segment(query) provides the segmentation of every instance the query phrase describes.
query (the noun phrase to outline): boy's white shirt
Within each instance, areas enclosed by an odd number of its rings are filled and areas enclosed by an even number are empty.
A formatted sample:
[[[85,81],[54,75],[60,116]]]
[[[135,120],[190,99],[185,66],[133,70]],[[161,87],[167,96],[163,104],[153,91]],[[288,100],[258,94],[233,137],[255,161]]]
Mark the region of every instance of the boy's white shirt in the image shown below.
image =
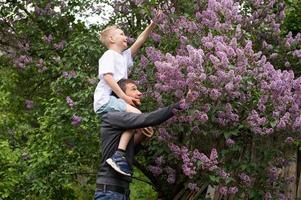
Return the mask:
[[[106,82],[103,77],[103,75],[107,73],[111,73],[112,74],[115,81],[117,82],[121,79],[125,78],[126,80],[128,77],[128,70],[133,64],[133,59],[132,57],[130,48],[120,53],[119,53],[113,50],[108,50],[103,54],[99,60],[99,66],[98,70],[99,70],[98,76],[100,80],[98,83],[94,93],[94,101],[93,105],[95,113],[101,106],[103,106],[109,101],[112,90],[108,84]]]

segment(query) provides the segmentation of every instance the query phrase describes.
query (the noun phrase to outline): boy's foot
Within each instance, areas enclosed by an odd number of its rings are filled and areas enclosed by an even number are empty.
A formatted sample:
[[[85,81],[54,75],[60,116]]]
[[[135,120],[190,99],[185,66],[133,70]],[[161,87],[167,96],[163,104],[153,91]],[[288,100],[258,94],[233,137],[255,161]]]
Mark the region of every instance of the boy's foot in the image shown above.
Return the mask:
[[[112,157],[107,159],[106,162],[116,171],[122,174],[127,176],[131,176],[132,171],[131,170],[128,164],[125,156],[122,152],[118,151],[116,151]]]

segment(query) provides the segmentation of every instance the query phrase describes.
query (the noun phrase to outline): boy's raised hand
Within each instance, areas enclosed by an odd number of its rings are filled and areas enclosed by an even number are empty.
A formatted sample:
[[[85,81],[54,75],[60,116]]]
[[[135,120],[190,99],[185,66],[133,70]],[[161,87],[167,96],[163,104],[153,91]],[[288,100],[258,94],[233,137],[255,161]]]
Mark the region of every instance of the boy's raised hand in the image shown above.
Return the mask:
[[[159,21],[160,23],[161,17],[162,19],[163,14],[162,10],[157,10],[153,19],[152,20],[153,22],[157,24]]]

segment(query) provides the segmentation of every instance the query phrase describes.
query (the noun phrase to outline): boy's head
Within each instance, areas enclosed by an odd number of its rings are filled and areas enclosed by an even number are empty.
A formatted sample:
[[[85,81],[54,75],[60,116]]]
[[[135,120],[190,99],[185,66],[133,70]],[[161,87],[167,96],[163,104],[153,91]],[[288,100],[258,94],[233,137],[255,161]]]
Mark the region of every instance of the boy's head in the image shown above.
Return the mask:
[[[127,38],[124,33],[118,26],[114,25],[113,26],[109,26],[100,32],[100,36],[99,38],[102,44],[104,44],[108,49],[115,48],[122,51],[127,48]]]

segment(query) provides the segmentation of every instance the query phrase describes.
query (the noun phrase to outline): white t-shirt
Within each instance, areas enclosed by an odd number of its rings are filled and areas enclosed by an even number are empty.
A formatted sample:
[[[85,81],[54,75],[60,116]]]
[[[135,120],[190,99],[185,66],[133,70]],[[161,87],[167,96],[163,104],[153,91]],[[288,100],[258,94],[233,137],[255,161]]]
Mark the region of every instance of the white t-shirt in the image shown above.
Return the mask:
[[[113,50],[107,50],[102,56],[99,60],[99,72],[98,74],[100,81],[99,81],[94,93],[94,102],[93,106],[95,112],[102,106],[108,102],[111,94],[112,90],[108,84],[106,82],[103,77],[104,74],[109,73],[113,74],[113,79],[117,82],[121,79],[126,78],[124,79],[128,78],[128,70],[133,64],[133,60],[132,58],[130,49],[128,49],[120,53],[119,53]]]

